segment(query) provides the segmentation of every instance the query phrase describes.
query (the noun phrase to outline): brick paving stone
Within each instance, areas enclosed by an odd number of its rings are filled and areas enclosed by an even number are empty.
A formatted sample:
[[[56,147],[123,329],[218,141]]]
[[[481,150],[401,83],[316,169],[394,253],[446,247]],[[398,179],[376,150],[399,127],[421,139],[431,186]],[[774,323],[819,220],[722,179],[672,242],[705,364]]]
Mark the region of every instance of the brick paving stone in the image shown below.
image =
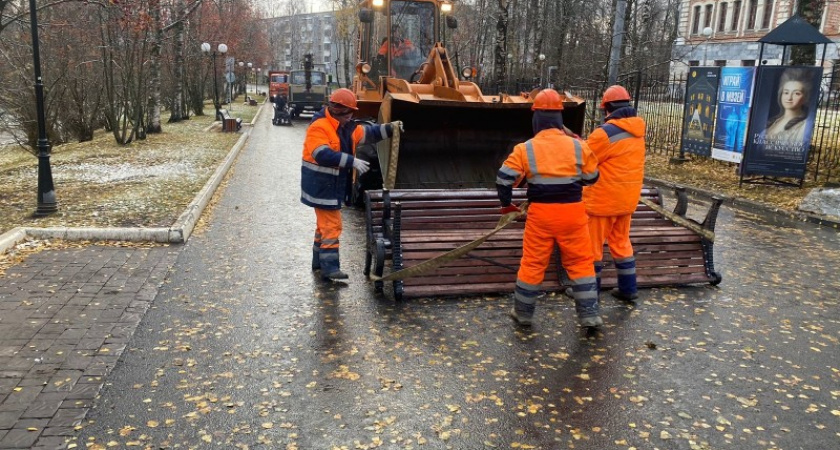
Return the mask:
[[[20,390],[13,390],[13,391],[0,406],[0,412],[7,411],[25,411],[33,401],[40,393],[43,386],[24,386],[15,388]]]
[[[5,430],[12,429],[15,425],[17,421],[20,417],[24,411],[2,411],[0,414],[0,430]]]
[[[67,393],[65,392],[42,392],[39,396],[35,398],[33,402],[21,416],[21,419],[32,418],[50,418],[55,414],[66,397]]]
[[[16,429],[18,428],[7,431],[9,432],[0,441],[0,449],[24,449],[31,448],[38,439],[41,433],[37,431],[29,431],[25,429]]]
[[[46,436],[42,435],[36,442],[35,446],[30,449],[33,450],[61,450],[67,448],[67,444],[70,439],[68,437],[60,436]]]
[[[113,369],[158,291],[167,273],[174,263],[180,248],[157,247],[144,249],[89,246],[81,249],[49,250],[32,255],[0,276],[0,449],[66,449],[66,436],[72,436],[76,425],[83,420],[105,382],[105,376]],[[35,427],[39,431],[26,431]]]
[[[66,426],[76,426],[80,424],[84,418],[87,412],[88,408],[73,408],[63,409],[59,408],[56,413],[49,422],[47,426],[53,427],[57,426],[61,427]]]

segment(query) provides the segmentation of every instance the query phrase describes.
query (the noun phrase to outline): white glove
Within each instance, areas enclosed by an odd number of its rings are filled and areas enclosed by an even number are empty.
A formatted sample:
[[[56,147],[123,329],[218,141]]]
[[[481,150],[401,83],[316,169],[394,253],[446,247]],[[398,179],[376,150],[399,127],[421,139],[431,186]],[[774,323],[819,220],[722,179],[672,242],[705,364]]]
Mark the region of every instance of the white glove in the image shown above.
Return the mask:
[[[359,175],[363,175],[365,173],[369,170],[369,164],[367,161],[357,158],[355,158],[353,162],[353,168],[357,171]]]
[[[392,127],[397,128],[401,131],[399,132],[404,132],[403,122],[401,121],[394,121],[392,122],[391,123]]]

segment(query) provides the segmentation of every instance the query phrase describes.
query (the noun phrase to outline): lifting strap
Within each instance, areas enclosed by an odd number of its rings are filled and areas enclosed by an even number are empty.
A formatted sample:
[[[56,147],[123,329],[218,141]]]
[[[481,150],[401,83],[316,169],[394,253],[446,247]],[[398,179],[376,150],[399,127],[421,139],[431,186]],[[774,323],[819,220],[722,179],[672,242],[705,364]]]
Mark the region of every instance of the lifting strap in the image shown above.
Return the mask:
[[[711,242],[714,242],[715,236],[714,232],[704,228],[699,224],[691,220],[674,213],[666,210],[659,205],[641,196],[640,200],[641,202],[666,218],[677,224],[685,227],[698,234],[705,239]]]
[[[465,255],[482,244],[488,239],[527,213],[528,202],[526,201],[519,206],[520,211],[508,213],[502,216],[493,230],[475,240],[455,249],[422,262],[418,264],[389,274],[383,277],[379,278],[374,275],[370,277],[377,281],[387,281],[400,280],[411,277],[421,275],[437,268],[444,264],[457,259]]]

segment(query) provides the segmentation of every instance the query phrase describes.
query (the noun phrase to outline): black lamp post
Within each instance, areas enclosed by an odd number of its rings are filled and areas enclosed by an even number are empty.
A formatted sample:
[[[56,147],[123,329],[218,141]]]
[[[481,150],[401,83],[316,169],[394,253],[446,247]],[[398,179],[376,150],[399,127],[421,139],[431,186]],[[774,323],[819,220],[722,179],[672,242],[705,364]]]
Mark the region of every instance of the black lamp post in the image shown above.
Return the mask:
[[[50,164],[50,154],[51,146],[47,138],[46,133],[44,100],[40,61],[37,16],[35,0],[29,0],[30,7],[31,27],[35,80],[35,88],[38,129],[38,187],[37,208],[34,216],[38,217],[55,213],[58,209]]]
[[[206,42],[201,44],[201,50],[206,54],[211,54],[212,59],[214,82],[214,98],[215,114],[216,120],[220,120],[220,106],[218,92],[218,87],[216,69],[216,56],[217,52],[223,55],[228,51],[226,44],[219,44],[217,50],[211,52],[211,45]]]

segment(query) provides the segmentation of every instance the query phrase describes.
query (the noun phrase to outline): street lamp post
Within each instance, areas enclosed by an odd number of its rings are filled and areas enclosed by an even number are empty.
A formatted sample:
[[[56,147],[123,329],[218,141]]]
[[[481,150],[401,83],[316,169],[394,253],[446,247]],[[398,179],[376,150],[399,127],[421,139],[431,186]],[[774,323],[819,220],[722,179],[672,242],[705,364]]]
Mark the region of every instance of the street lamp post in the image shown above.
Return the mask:
[[[539,85],[540,89],[544,89],[543,83],[543,79],[544,63],[546,56],[542,53],[540,53],[538,57],[540,63],[539,64]]]
[[[703,44],[704,52],[703,65],[707,67],[707,61],[708,43],[713,33],[713,29],[710,27],[705,27],[702,31],[702,35],[706,38]]]
[[[250,74],[254,72],[253,64],[250,62],[248,62],[247,65],[248,70],[247,72],[247,76],[250,81],[252,75]],[[247,82],[246,84],[246,92],[247,90]]]
[[[40,217],[55,213],[58,209],[50,164],[50,153],[51,147],[46,135],[45,110],[40,61],[37,15],[35,0],[29,0],[35,81],[36,109],[38,125],[38,185],[37,208],[33,216]]]
[[[261,68],[257,68],[255,80],[255,96],[259,95],[258,88],[258,82],[260,78],[261,72]]]
[[[201,43],[201,50],[206,54],[211,54],[212,59],[214,82],[214,98],[215,114],[216,120],[220,120],[220,106],[218,92],[218,87],[216,69],[216,56],[217,52],[223,55],[228,51],[226,44],[219,44],[216,51],[211,51],[211,46],[208,42]]]

